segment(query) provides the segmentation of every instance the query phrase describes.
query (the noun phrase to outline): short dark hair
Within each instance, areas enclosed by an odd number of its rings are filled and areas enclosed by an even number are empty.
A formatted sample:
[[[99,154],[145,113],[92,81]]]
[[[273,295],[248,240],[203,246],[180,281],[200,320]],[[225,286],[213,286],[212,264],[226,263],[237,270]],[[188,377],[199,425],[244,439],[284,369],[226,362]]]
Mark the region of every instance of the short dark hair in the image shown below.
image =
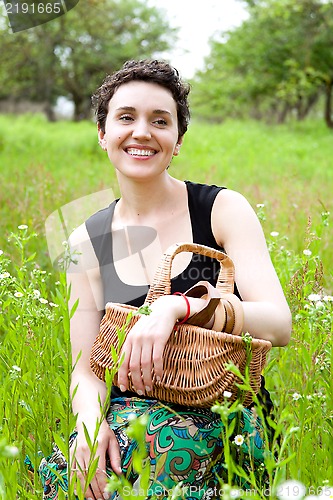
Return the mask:
[[[177,108],[178,130],[179,137],[183,136],[187,130],[190,118],[190,113],[188,101],[188,95],[190,91],[190,85],[182,80],[178,71],[167,62],[156,60],[144,59],[146,60],[132,60],[125,62],[121,69],[106,77],[102,84],[97,90],[92,97],[92,101],[95,109],[96,118],[101,130],[105,133],[105,124],[108,111],[109,102],[118,88],[123,84],[133,81],[145,81],[163,86],[170,91],[176,103]]]

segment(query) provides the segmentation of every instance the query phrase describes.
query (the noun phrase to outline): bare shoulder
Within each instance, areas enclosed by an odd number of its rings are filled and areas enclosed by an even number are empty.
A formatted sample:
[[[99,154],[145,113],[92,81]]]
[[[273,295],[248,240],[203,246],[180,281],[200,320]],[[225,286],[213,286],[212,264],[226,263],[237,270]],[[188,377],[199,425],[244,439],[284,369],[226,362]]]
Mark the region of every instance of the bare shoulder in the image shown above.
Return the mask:
[[[83,223],[75,229],[71,234],[68,240],[69,249],[71,260],[69,272],[80,272],[98,268],[98,261],[95,253],[89,236],[85,224]]]
[[[213,210],[226,211],[231,211],[235,213],[239,211],[243,211],[245,210],[253,212],[253,208],[245,196],[238,192],[230,189],[222,189],[218,194],[214,203]]]
[[[75,243],[77,243],[83,239],[81,238],[85,238],[88,233],[87,234],[87,229],[85,224],[84,223],[82,224],[73,230],[69,237],[70,241],[72,241]]]
[[[212,213],[212,229],[217,242],[223,246],[227,245],[229,238],[233,239],[242,236],[243,241],[249,235],[262,238],[263,234],[260,222],[253,208],[245,196],[236,191],[225,189],[218,194],[214,203]]]
[[[84,223],[79,226],[73,230],[69,237],[69,244],[74,246],[79,244],[83,242],[88,238],[89,239],[88,233],[85,225]]]
[[[104,309],[104,305],[103,292],[99,264],[86,228],[83,223],[70,234],[69,241],[70,263],[67,272],[67,278],[68,282],[71,286],[71,304],[79,299],[78,311],[91,312],[96,313]]]

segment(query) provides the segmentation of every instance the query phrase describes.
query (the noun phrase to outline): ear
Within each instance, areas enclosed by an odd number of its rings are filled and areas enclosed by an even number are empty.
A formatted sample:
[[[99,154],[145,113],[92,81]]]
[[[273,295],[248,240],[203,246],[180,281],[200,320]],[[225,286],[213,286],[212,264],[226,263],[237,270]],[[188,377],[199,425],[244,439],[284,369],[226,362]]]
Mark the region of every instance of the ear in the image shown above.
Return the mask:
[[[175,156],[179,155],[180,150],[183,140],[182,136],[177,142],[174,149],[173,155]]]
[[[104,151],[106,151],[107,147],[105,136],[105,132],[102,131],[99,124],[97,125],[98,131],[98,142],[100,146],[103,150]]]

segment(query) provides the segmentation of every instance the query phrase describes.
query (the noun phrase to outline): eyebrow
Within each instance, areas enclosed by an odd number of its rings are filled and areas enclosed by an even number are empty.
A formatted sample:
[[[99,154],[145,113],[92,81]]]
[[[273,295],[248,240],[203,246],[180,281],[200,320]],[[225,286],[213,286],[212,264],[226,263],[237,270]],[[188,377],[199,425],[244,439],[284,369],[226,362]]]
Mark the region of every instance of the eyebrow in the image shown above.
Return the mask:
[[[135,112],[136,110],[136,108],[129,106],[122,106],[116,109],[117,112],[122,111]],[[153,110],[153,114],[159,115],[160,114],[167,114],[171,116],[171,114],[168,110],[156,109],[157,110]]]

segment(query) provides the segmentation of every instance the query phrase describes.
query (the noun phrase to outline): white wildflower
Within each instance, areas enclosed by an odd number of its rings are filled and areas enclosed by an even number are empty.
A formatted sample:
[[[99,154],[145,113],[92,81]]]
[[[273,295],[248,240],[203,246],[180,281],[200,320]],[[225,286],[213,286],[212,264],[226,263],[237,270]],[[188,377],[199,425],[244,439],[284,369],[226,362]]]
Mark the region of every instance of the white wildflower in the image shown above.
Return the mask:
[[[311,256],[312,254],[311,250],[307,249],[304,249],[303,252],[304,255],[307,256]]]
[[[36,289],[37,290],[33,290],[33,293],[34,297],[39,298],[40,296],[40,291]]]
[[[333,302],[333,296],[331,295],[325,295],[323,298],[324,301],[327,302]]]
[[[21,372],[21,368],[19,366],[15,365],[13,365],[12,368],[12,370],[19,372]]]
[[[300,500],[305,496],[306,492],[306,488],[301,482],[294,480],[287,480],[278,487],[276,494],[279,500]]]
[[[255,206],[258,208],[263,208],[265,205],[262,203],[260,203]]]
[[[324,308],[325,306],[323,302],[321,301],[316,301],[315,306],[317,309]]]
[[[43,304],[47,304],[49,302],[47,300],[41,297],[40,299],[39,297],[39,302]]]
[[[298,393],[296,392],[294,392],[292,396],[292,399],[295,401],[299,400],[302,396]]]
[[[28,229],[28,226],[24,224],[22,224],[18,226],[19,231],[20,230],[24,230]]]
[[[5,279],[10,277],[10,273],[9,272],[5,272],[1,274],[0,275],[0,279]]]
[[[309,302],[310,301],[314,301],[313,302],[319,301],[321,300],[321,296],[318,294],[310,294],[308,297]]]
[[[0,250],[0,255],[3,255],[4,252],[2,251],[4,250]]]
[[[19,298],[23,297],[23,293],[18,291],[14,293],[14,296],[18,298]]]
[[[234,439],[234,443],[238,446],[241,446],[242,445],[244,441],[244,437],[243,436],[239,434],[240,435],[236,435]]]
[[[275,231],[273,231],[269,234],[273,237],[275,237],[279,236],[279,232]]]
[[[49,302],[49,304],[51,307],[55,307],[55,308],[59,307],[59,305],[52,302]]]
[[[233,394],[229,391],[225,391],[224,390],[223,395],[225,398],[230,398],[232,395]]]

